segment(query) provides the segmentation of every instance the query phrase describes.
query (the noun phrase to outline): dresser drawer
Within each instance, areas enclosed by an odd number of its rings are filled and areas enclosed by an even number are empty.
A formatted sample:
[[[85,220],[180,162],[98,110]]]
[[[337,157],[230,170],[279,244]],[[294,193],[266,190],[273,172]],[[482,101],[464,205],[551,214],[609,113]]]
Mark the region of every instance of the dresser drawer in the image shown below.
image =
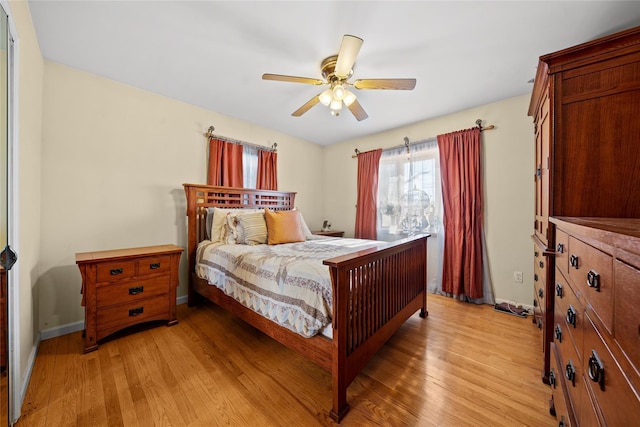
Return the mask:
[[[563,343],[561,344],[570,343],[574,346],[580,360],[583,346],[583,326],[584,318],[583,309],[577,298],[561,273],[557,270],[556,275],[556,292],[554,308],[554,340]]]
[[[564,371],[558,358],[558,354],[554,343],[550,343],[550,372],[549,376],[553,399],[554,408],[557,420],[564,423],[563,425],[567,427],[574,426],[576,425],[571,407],[567,393],[566,383],[564,379]]]
[[[124,260],[122,261],[117,261],[100,263],[96,265],[97,275],[96,283],[113,282],[120,281],[134,276],[136,263],[135,260]]]
[[[568,254],[569,250],[569,237],[567,233],[559,229],[556,229],[556,245],[555,250],[556,254],[555,259],[556,267],[560,269],[564,274],[568,274],[569,256]]]
[[[169,299],[167,295],[163,295],[110,307],[99,310],[97,314],[97,325],[99,331],[117,326],[124,327],[142,322],[146,319],[161,315],[169,316]],[[101,338],[99,334],[98,339]]]
[[[97,307],[101,308],[118,304],[132,302],[158,295],[166,294],[169,292],[170,278],[167,274],[156,277],[129,281],[122,283],[118,283],[104,284],[96,288],[97,296]]]
[[[640,271],[630,266],[619,261],[615,261],[615,275],[616,279],[615,292],[615,302],[614,333],[615,339],[623,350],[630,362],[640,371]]]
[[[571,236],[569,236],[569,273],[572,284],[576,286],[575,291],[578,297],[587,300],[610,333],[613,329],[613,269],[611,256],[594,248]]]
[[[562,375],[564,379],[572,407],[576,407],[581,402],[584,389],[584,382],[581,358],[573,343],[570,339],[563,339],[562,341],[558,340],[554,341],[558,355],[558,367],[560,375]]]
[[[152,274],[156,274],[168,271],[170,270],[170,256],[157,256],[153,257],[148,257],[142,258],[137,261],[138,267],[138,275],[143,276]]]
[[[583,368],[586,381],[598,404],[606,425],[613,426],[627,426],[631,420],[640,420],[640,401],[635,394],[597,331],[587,315],[585,319],[585,331],[583,353]]]

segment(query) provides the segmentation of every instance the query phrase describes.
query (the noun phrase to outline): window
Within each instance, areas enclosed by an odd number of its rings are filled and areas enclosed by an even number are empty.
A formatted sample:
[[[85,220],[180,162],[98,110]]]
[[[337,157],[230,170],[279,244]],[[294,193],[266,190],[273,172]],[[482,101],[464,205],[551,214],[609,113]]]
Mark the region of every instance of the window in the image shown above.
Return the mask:
[[[258,148],[253,146],[247,145],[243,145],[243,185],[245,188],[256,189],[257,183],[258,150]]]
[[[378,239],[389,241],[400,239],[415,234],[427,232],[433,235],[440,229],[439,223],[442,219],[441,207],[442,203],[439,160],[438,155],[437,140],[433,139],[422,143],[412,145],[408,154],[405,147],[384,151],[380,160],[378,191],[378,223],[377,228]]]

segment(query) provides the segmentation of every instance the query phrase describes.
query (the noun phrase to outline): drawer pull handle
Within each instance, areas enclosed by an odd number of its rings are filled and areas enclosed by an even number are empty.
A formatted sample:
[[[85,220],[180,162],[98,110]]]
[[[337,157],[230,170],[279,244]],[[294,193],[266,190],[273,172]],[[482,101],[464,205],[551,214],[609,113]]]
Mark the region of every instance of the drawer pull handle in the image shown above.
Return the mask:
[[[556,286],[556,296],[560,297],[558,298],[563,298],[563,288],[561,284],[559,283],[557,283]]]
[[[564,253],[564,247],[563,243],[558,243],[557,246],[556,251],[559,253]]]
[[[555,329],[555,337],[561,344],[562,340],[562,331],[560,325],[558,324]]]
[[[544,293],[542,288],[539,288],[538,291],[538,295],[541,299],[543,297]]]
[[[567,315],[566,319],[567,323],[571,324],[575,328],[577,327],[576,324],[577,311],[574,309],[572,305],[570,305],[567,311]]]
[[[539,279],[537,274],[534,274],[534,281],[538,281],[538,279]]]
[[[538,319],[537,324],[538,329],[542,329],[543,325],[543,324],[541,319]]]
[[[570,359],[565,368],[565,375],[568,380],[571,381],[573,386],[575,387],[575,376],[576,372],[572,362]]]
[[[565,427],[567,426],[565,420],[564,416],[562,415],[558,425],[558,427]]]
[[[591,355],[589,358],[589,378],[600,385],[600,388],[603,392],[605,389],[605,385],[604,381],[605,371],[603,365],[598,356],[595,350],[592,350]]]
[[[533,302],[533,306],[536,307],[537,307],[538,304],[536,299],[534,299]]]
[[[129,288],[129,295],[136,295],[142,293],[144,290],[144,286],[139,286],[135,287]]]
[[[599,292],[600,290],[600,275],[596,272],[593,270],[589,270],[588,274],[587,275],[587,285],[592,288]]]
[[[161,264],[162,263],[158,262],[156,263],[152,263],[150,264],[150,268],[151,270],[160,268]]]
[[[544,268],[544,263],[543,261],[539,261],[539,266],[540,268]]]
[[[575,268],[577,269],[579,268],[578,263],[579,265],[579,257],[573,254],[569,257],[570,266]]]
[[[537,257],[539,256],[539,252],[538,251],[534,251],[534,257],[538,258]]]
[[[549,383],[555,390],[556,386],[556,377],[555,370],[552,368],[549,375]]]
[[[110,270],[110,275],[119,275],[123,273],[123,268],[115,268]]]
[[[138,308],[130,309],[129,311],[129,315],[130,317],[134,317],[143,313],[144,309],[144,307],[136,307]]]

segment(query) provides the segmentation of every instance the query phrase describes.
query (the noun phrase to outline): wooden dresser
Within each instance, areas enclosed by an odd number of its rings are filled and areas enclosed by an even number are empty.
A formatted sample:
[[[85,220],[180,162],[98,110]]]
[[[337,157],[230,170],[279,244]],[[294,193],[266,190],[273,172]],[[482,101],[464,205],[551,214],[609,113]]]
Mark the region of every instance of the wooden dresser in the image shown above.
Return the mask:
[[[76,253],[76,261],[82,276],[83,303],[85,310],[84,353],[98,349],[98,341],[124,328],[144,322],[155,320],[167,320],[169,325],[177,324],[176,311],[176,289],[179,284],[178,271],[182,248],[175,245],[160,245],[147,247],[80,253]]]
[[[633,218],[640,218],[640,115],[640,27],[631,29],[540,57],[528,114],[534,118],[535,148],[535,212],[533,242],[534,250],[534,322],[541,332],[540,341],[543,354],[542,379],[548,383],[551,366],[551,345],[554,333],[554,297],[557,259],[565,256],[566,247],[556,238],[555,225],[548,220],[552,216]]]
[[[563,247],[563,253],[556,258],[553,329],[555,338],[551,344],[551,384],[556,416],[564,426],[624,426],[640,424],[640,319],[640,219],[552,217],[551,222],[556,226],[556,239]]]

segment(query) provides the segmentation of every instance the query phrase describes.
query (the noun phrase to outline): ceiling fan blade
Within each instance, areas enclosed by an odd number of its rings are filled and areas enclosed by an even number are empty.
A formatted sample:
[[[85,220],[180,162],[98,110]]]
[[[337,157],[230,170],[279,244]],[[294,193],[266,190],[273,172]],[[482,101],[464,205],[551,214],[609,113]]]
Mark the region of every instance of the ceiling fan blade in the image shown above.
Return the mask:
[[[347,78],[349,75],[354,65],[355,61],[363,42],[363,40],[357,37],[350,35],[345,35],[344,34],[334,71],[335,75],[341,78]]]
[[[360,103],[359,103],[356,98],[348,107],[348,108],[358,121],[361,121],[369,117],[368,116],[368,115],[364,110]]]
[[[371,89],[394,90],[414,90],[416,83],[416,79],[362,79],[360,80],[356,80],[353,85],[357,89]]]
[[[262,77],[263,80],[270,80],[279,81],[300,83],[318,85],[324,84],[324,81],[318,79],[302,77],[274,74],[265,73]]]
[[[317,95],[314,97],[298,109],[292,113],[292,116],[298,117],[305,113],[319,102],[319,95]]]

